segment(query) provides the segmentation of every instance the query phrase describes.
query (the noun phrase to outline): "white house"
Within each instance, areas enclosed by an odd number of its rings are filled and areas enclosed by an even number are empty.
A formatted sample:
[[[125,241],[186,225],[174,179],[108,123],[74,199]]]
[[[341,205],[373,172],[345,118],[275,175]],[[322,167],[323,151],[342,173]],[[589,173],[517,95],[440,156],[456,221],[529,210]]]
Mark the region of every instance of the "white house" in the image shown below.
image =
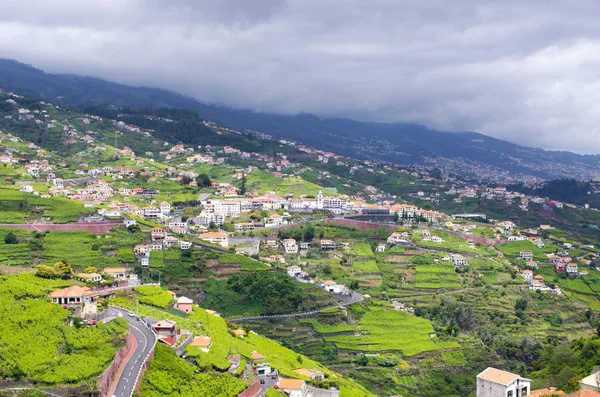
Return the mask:
[[[519,258],[528,261],[533,260],[533,255],[532,251],[526,250],[525,251],[521,251],[519,254]]]
[[[296,277],[302,273],[302,269],[298,266],[289,266],[287,270],[287,274],[292,277]]]
[[[568,263],[566,267],[566,271],[567,275],[577,275],[579,274],[578,269],[578,265],[575,263]]]
[[[477,376],[477,380],[476,397],[524,397],[529,395],[531,380],[512,373],[489,367],[478,375]]]
[[[531,270],[522,270],[521,275],[526,281],[530,282],[533,278],[533,271]]]
[[[392,245],[395,244],[403,243],[407,243],[406,239],[404,238],[400,232],[394,232],[388,237],[387,242],[387,243]]]
[[[159,208],[160,208],[160,212],[163,216],[164,215],[171,212],[171,206],[168,202],[164,201],[162,203],[161,201]]]
[[[326,281],[325,281],[321,284],[322,288],[323,288],[329,292],[337,294],[345,293],[347,289],[346,290],[346,286],[339,284],[332,280],[328,280]]]
[[[463,255],[457,254],[452,254],[451,257],[451,259],[455,267],[462,267],[467,265],[467,262]]]
[[[444,243],[444,239],[440,238],[442,237],[436,236],[432,236],[431,239],[432,242],[437,243]]]
[[[200,236],[197,237],[201,239],[201,240],[221,245],[223,247],[228,247],[228,235],[224,233],[220,232],[209,232],[198,235]]]
[[[210,337],[206,336],[199,336],[194,338],[190,345],[193,346],[197,347],[202,351],[208,353],[212,344],[212,340]]]
[[[290,397],[302,397],[306,395],[307,387],[305,381],[297,379],[287,379],[281,378],[278,383],[278,389],[281,390]]]
[[[298,246],[295,239],[284,239],[282,242],[282,246],[286,254],[290,254],[297,253],[298,251]]]
[[[145,268],[149,267],[149,256],[144,256],[140,258],[140,262],[142,267]]]

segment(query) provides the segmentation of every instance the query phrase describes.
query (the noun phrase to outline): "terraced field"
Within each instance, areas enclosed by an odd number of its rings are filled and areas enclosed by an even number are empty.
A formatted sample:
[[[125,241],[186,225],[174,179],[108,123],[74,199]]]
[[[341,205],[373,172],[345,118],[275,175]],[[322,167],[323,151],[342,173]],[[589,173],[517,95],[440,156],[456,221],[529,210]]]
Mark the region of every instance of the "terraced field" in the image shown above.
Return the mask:
[[[402,352],[406,356],[413,356],[425,352],[446,349],[458,348],[460,346],[455,342],[439,342],[435,341],[434,329],[429,320],[413,316],[404,312],[379,309],[372,309],[362,317],[358,325],[359,335],[347,335],[324,337],[327,342],[335,343],[338,348],[347,350],[371,352],[396,351]]]

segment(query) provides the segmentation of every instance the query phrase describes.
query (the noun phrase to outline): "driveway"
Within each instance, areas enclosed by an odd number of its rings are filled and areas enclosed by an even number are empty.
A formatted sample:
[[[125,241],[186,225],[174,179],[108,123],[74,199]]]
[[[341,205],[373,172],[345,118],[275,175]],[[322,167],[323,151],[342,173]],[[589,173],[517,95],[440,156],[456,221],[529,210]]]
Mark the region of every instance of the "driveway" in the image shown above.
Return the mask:
[[[130,317],[127,311],[117,308],[111,307],[107,310],[113,314],[126,320],[129,324],[130,332],[134,335],[136,342],[135,350],[121,367],[117,375],[116,386],[113,395],[117,397],[130,397],[134,390],[145,359],[154,347],[156,339],[154,333],[141,322],[134,317]]]

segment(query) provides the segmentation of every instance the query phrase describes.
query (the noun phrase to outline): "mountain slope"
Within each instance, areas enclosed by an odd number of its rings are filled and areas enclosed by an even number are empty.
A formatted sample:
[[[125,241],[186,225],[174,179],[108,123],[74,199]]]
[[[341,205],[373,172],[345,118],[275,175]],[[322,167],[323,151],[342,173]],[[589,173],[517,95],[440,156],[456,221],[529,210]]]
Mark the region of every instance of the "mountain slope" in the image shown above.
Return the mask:
[[[19,92],[29,92],[59,103],[82,107],[95,104],[109,104],[117,106],[146,107],[166,107],[183,108],[195,111],[203,118],[240,131],[257,131],[279,137],[291,139],[323,149],[354,157],[408,164],[427,164],[464,175],[491,178],[499,174],[511,175],[515,174],[532,175],[543,178],[572,177],[586,179],[600,175],[600,156],[585,156],[567,152],[552,152],[539,149],[528,148],[473,132],[451,133],[433,130],[416,124],[363,122],[339,118],[322,118],[312,115],[303,114],[292,116],[263,113],[204,104],[193,99],[161,89],[121,85],[96,78],[61,74],[50,74],[13,60],[0,59],[0,87]]]

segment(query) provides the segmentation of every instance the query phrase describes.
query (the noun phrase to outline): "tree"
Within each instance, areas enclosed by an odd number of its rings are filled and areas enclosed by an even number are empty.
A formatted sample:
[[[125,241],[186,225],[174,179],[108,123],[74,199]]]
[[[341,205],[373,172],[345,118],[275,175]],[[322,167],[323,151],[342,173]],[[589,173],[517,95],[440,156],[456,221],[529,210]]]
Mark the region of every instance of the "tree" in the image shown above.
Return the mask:
[[[247,180],[245,175],[243,176],[242,176],[240,185],[238,189],[238,194],[240,195],[244,195],[246,192],[246,186]]]
[[[394,212],[394,216],[393,219],[396,224],[398,222],[400,218],[398,212]]]
[[[96,273],[98,271],[96,267],[90,266],[91,267],[87,267],[84,271],[86,273]]]
[[[73,273],[71,266],[66,260],[63,260],[58,262],[54,264],[54,269],[56,276],[63,279],[67,279],[72,277]]]
[[[304,241],[309,242],[313,240],[315,235],[315,231],[313,225],[309,223],[306,227],[304,231],[303,237]]]
[[[44,278],[54,278],[56,277],[56,273],[53,267],[44,265],[39,265],[36,271],[36,276]]]
[[[218,228],[214,221],[210,221],[208,229],[213,231],[218,229]]]
[[[210,187],[212,184],[212,182],[208,174],[204,173],[202,173],[198,175],[196,179],[197,185],[199,187]]]
[[[528,300],[526,298],[522,297],[520,298],[518,298],[515,305],[515,310],[519,310],[523,311],[527,309],[528,304]]]
[[[11,231],[7,233],[4,240],[5,244],[18,244],[18,240],[16,234],[13,232]]]

